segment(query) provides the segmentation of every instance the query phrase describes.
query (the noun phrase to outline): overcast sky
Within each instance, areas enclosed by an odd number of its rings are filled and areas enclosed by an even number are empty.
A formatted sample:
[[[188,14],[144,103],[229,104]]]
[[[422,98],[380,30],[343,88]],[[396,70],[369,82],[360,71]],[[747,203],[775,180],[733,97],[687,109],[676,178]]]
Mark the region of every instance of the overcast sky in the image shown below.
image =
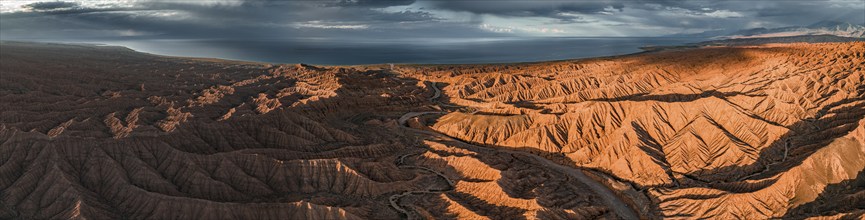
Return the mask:
[[[5,40],[24,39],[87,40],[102,39],[261,39],[299,38],[318,39],[386,40],[391,41],[427,39],[479,39],[499,37],[586,36],[655,36],[716,30],[734,30],[746,28],[808,25],[825,19],[860,24],[865,23],[865,0],[768,0],[756,1],[734,0],[694,1],[664,0],[598,0],[576,1],[514,0],[343,0],[184,0],[180,1],[160,0],[73,0],[51,1],[27,0],[0,0],[0,37]]]

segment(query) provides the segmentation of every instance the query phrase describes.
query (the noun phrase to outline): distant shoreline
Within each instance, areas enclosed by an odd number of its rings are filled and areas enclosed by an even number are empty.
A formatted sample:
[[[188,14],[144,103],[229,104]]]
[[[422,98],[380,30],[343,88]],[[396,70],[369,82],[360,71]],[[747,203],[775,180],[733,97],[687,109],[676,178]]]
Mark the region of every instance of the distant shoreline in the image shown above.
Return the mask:
[[[740,46],[757,45],[775,43],[818,43],[841,42],[846,42],[865,41],[865,38],[842,37],[831,35],[806,35],[802,36],[769,37],[763,38],[741,38],[718,40],[714,40],[706,41],[690,44],[671,46],[650,46],[639,48],[647,52],[654,52],[668,50],[687,49],[698,48],[708,46]]]
[[[282,64],[310,63],[314,65],[329,66],[377,66],[393,64],[405,66],[419,65],[432,66],[437,66],[488,65],[528,64],[535,63],[570,61],[593,59],[604,59],[673,50],[681,50],[694,49],[709,46],[734,46],[757,45],[771,43],[791,43],[804,42],[808,43],[861,41],[865,40],[861,38],[840,37],[831,35],[810,35],[808,36],[774,37],[768,38],[752,38],[717,40],[704,41],[693,43],[687,43],[676,45],[664,45],[656,46],[652,45],[644,46],[638,46],[632,49],[640,51],[618,54],[555,59],[502,62],[482,62],[484,61],[470,63],[456,62],[450,63],[430,62],[426,63],[420,62],[406,62],[402,63],[394,62],[375,62],[359,64],[322,64],[311,62],[273,62],[250,59],[244,59],[213,57],[176,55],[165,54],[143,51],[126,46],[107,43],[69,42],[31,41],[5,40],[0,41],[3,44],[14,43],[79,46],[88,47],[114,48],[127,50],[149,55],[160,57],[177,58],[191,60],[218,62],[229,62],[243,64],[275,65]],[[599,38],[546,38],[551,40],[586,39],[601,39]],[[684,39],[694,39],[692,38],[653,38],[647,37],[643,39]],[[639,38],[614,38],[617,39],[641,39]]]
[[[520,39],[516,38],[476,40],[468,39],[464,40],[448,39],[438,43],[432,40],[404,41],[389,42],[384,40],[371,42],[363,41],[359,42],[349,41],[311,39],[287,39],[283,41],[269,39],[239,42],[220,40],[154,40],[86,41],[85,44],[96,45],[113,45],[122,46],[145,53],[181,57],[201,57],[269,63],[306,63],[318,65],[346,66],[351,65],[399,64],[479,64],[537,62],[623,55],[642,52],[639,48],[646,45],[677,45],[690,42],[696,42],[704,39],[687,38],[647,37],[632,38],[626,37],[604,38],[587,37],[573,38],[532,38]],[[54,41],[49,43],[73,43],[81,46],[81,42]]]

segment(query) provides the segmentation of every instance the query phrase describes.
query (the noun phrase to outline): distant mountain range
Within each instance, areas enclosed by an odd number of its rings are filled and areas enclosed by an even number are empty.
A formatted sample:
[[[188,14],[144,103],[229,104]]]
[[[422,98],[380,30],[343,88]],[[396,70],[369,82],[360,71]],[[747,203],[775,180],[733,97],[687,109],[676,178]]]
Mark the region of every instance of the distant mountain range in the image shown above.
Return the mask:
[[[865,26],[846,22],[828,21],[822,21],[820,22],[806,26],[794,26],[775,28],[758,28],[742,30],[731,32],[724,30],[716,30],[693,34],[689,34],[671,35],[677,37],[691,37],[704,38],[716,40],[733,39],[764,38],[789,37],[796,36],[805,36],[828,35],[851,38],[865,38]]]
[[[734,46],[757,45],[773,43],[794,43],[799,42],[816,43],[839,42],[855,42],[865,40],[865,38],[835,36],[833,35],[824,34],[822,35],[804,35],[790,36],[768,37],[733,38],[724,38],[680,45],[666,46],[649,46],[639,47],[645,52],[653,52],[667,50],[688,49],[699,48],[709,46]]]
[[[804,35],[833,35],[842,37],[865,38],[865,26],[853,24],[845,22],[823,21],[807,26],[798,26],[775,28],[770,29],[762,28],[749,29],[735,32],[725,37],[726,38],[753,38],[776,37],[801,36]]]

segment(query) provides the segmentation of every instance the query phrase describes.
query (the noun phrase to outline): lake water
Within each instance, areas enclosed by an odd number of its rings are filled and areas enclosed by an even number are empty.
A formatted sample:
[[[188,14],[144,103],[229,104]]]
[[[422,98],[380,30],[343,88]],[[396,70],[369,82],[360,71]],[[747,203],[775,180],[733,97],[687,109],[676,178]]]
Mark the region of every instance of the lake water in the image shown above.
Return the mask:
[[[699,41],[702,39],[684,38],[502,38],[498,39],[474,39],[470,40],[458,39],[414,39],[410,42],[394,40],[365,41],[314,39],[268,40],[242,41],[220,40],[149,40],[92,42],[124,46],[139,51],[163,55],[216,58],[277,63],[301,63],[331,65],[378,64],[387,63],[422,63],[433,64],[525,62],[582,58],[619,55],[640,52],[639,47],[651,45],[660,46],[677,45]]]

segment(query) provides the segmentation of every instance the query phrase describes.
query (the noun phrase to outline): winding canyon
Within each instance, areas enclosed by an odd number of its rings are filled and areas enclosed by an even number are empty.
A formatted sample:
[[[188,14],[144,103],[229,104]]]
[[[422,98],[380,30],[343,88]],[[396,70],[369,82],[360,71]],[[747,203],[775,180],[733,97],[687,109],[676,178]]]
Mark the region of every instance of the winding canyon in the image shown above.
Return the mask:
[[[515,64],[314,66],[305,64],[287,65],[150,55],[119,47],[9,42],[2,42],[0,65],[0,219],[539,219],[754,219],[785,218],[862,219],[865,207],[865,43],[795,43],[668,50],[613,57]]]

